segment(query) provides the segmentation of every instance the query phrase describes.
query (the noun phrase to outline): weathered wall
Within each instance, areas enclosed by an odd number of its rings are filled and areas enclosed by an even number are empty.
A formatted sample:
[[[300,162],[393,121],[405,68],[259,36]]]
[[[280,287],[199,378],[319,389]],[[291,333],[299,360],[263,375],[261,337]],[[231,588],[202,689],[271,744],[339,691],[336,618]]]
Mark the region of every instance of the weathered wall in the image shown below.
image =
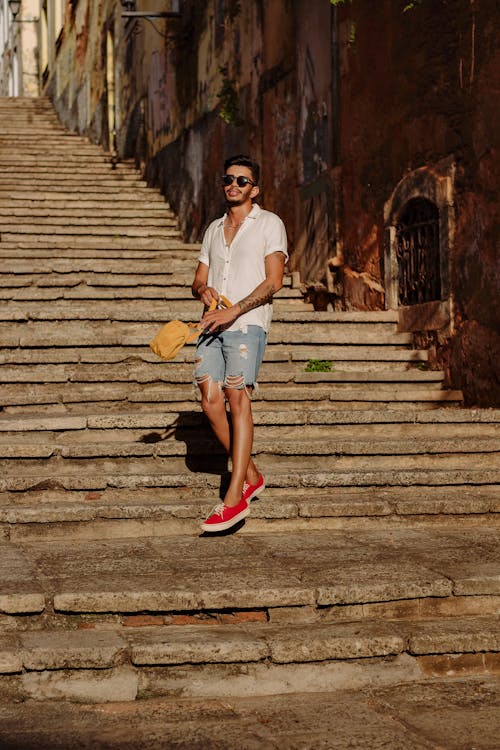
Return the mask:
[[[492,93],[498,89],[498,10],[495,0],[422,1],[403,14],[404,0],[383,0],[376,4],[357,0],[334,7],[328,0],[185,0],[182,19],[155,22],[163,37],[145,21],[125,25],[119,0],[79,0],[68,5],[61,45],[51,64],[47,86],[64,123],[138,162],[151,184],[159,185],[178,213],[186,239],[198,240],[208,222],[223,209],[219,179],[223,158],[235,152],[249,152],[262,163],[262,204],[284,217],[292,251],[291,264],[312,287],[323,289],[322,303],[357,309],[384,308],[384,205],[406,174],[450,161],[455,164],[454,221],[448,273],[454,312],[449,330],[420,334],[435,347],[433,364],[445,366],[451,384],[464,388],[468,403],[500,403],[499,383],[495,378],[494,348],[498,329],[498,266],[496,196],[498,168],[498,104]],[[109,120],[106,69],[106,36],[109,31],[115,40],[113,67],[116,84],[116,143]],[[159,7],[153,0],[142,0],[141,9]]]
[[[497,302],[499,289],[498,214],[499,135],[498,126],[499,104],[494,92],[499,90],[500,58],[498,47],[498,6],[494,0],[462,0],[452,3],[424,1],[410,12],[400,13],[401,4],[387,0],[374,11],[371,4],[359,2],[343,6],[339,12],[341,48],[340,117],[342,181],[342,233],[344,260],[350,270],[382,282],[383,241],[383,205],[398,182],[408,172],[451,156],[456,164],[454,201],[455,233],[450,251],[450,280],[455,312],[453,336],[433,335],[437,345],[435,363],[445,366],[452,384],[464,389],[468,403],[500,404],[499,359],[500,319]],[[345,288],[347,304],[363,307],[363,287],[352,283]]]

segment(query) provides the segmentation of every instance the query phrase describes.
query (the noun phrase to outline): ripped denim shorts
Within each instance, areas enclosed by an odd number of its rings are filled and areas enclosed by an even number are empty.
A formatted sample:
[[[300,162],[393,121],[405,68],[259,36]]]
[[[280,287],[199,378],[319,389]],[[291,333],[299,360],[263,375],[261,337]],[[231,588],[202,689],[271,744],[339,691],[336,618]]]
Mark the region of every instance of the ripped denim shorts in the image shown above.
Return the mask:
[[[248,325],[246,331],[224,331],[217,333],[206,333],[199,336],[195,359],[195,380],[198,385],[210,381],[218,383],[219,387],[239,389],[250,387],[256,387],[258,374],[264,354],[267,338],[267,334],[260,326]]]

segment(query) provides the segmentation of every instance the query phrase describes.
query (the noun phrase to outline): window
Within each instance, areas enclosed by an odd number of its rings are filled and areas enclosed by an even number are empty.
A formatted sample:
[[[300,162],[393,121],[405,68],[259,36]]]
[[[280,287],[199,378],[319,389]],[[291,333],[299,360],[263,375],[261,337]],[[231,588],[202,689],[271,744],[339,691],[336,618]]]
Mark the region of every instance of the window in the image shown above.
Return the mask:
[[[398,267],[399,297],[399,304],[407,306],[441,299],[440,247],[439,234],[439,211],[436,205],[429,200],[422,198],[413,198],[406,204],[401,212],[396,225],[396,251]]]

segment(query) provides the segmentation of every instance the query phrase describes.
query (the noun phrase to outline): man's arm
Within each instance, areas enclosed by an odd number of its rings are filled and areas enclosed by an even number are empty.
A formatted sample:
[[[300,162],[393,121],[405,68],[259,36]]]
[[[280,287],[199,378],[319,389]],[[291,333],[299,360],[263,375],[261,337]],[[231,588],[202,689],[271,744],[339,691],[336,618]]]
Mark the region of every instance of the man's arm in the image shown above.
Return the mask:
[[[204,328],[208,330],[212,331],[220,327],[226,327],[230,325],[241,315],[253,309],[271,301],[275,293],[281,289],[283,282],[283,276],[285,263],[286,259],[284,254],[278,251],[265,257],[265,264],[266,278],[251,293],[241,300],[236,303],[230,308],[208,312],[203,316]]]
[[[207,286],[209,268],[205,263],[199,262],[195,275],[195,276],[192,286],[192,291],[193,297],[198,298],[208,307],[210,304],[213,298],[218,299],[218,294],[214,288]]]

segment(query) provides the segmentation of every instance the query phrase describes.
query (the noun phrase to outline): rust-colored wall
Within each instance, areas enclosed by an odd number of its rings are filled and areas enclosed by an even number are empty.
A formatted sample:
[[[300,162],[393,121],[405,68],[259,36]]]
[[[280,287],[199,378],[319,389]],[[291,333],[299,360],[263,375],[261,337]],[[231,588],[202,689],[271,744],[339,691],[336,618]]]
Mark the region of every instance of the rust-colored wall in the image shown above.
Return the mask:
[[[344,261],[350,269],[382,281],[383,239],[383,206],[397,183],[408,172],[452,156],[457,166],[454,197],[456,225],[450,260],[451,288],[455,310],[455,332],[448,338],[439,337],[435,362],[446,367],[452,385],[463,388],[468,403],[500,404],[499,359],[500,316],[498,310],[499,274],[498,190],[499,158],[498,99],[500,64],[498,45],[499,12],[495,0],[462,0],[452,3],[424,1],[410,12],[401,13],[400,3],[384,0],[374,13],[371,4],[358,2],[343,6],[339,12],[341,47],[340,115],[342,186],[342,225]]]
[[[219,178],[224,157],[237,152],[249,152],[262,163],[262,205],[281,214],[287,227],[292,253],[290,268],[300,271],[302,280],[329,290],[321,299],[347,309],[384,308],[384,205],[406,174],[447,161],[455,162],[454,222],[449,274],[454,313],[451,333],[424,334],[436,344],[433,364],[445,366],[451,384],[464,389],[468,403],[500,403],[498,373],[498,246],[497,194],[498,180],[498,77],[500,66],[497,38],[499,15],[496,0],[420,0],[411,11],[403,12],[404,0],[382,0],[375,4],[357,0],[334,7],[328,0],[185,0],[182,19],[156,23],[165,39],[145,21],[136,22],[136,34],[122,21],[120,0],[79,0],[75,6],[69,5],[61,44],[46,86],[64,123],[109,146],[105,69],[105,41],[107,29],[114,35],[117,96],[116,146],[119,156],[134,157],[152,185],[159,185],[177,212],[186,239],[198,240],[209,221],[223,210]],[[153,1],[143,0],[140,8],[157,7]]]

